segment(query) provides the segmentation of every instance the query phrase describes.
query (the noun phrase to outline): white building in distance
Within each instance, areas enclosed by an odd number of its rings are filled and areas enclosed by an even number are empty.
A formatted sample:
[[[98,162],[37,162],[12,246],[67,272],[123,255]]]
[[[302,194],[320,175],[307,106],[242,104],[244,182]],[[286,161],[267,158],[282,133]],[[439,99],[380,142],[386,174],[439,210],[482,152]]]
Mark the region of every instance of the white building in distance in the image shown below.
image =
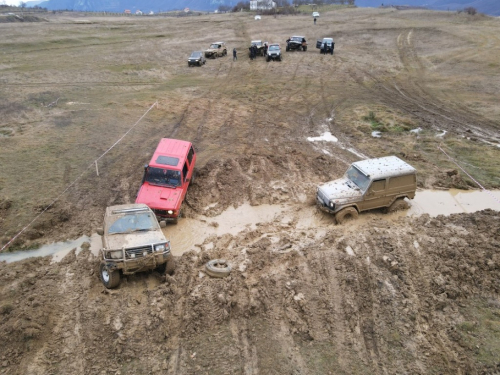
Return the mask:
[[[250,10],[269,10],[271,9],[276,8],[276,4],[274,1],[270,0],[253,0],[251,1],[250,2]]]

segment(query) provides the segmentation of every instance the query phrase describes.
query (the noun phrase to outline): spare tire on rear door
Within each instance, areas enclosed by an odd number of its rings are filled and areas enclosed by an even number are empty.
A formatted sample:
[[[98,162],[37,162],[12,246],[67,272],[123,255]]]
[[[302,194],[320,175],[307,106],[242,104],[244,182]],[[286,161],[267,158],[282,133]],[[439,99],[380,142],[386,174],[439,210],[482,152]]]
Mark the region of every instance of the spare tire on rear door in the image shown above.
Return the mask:
[[[214,277],[221,278],[225,277],[229,275],[231,271],[231,267],[227,262],[226,260],[222,259],[215,259],[208,262],[207,261],[206,268],[206,273],[210,276]]]

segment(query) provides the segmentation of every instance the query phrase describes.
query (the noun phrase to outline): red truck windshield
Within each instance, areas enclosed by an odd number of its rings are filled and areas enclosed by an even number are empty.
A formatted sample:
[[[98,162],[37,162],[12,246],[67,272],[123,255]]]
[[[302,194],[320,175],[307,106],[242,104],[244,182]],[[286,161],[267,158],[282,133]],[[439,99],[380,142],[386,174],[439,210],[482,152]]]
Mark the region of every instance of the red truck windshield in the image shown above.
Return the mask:
[[[151,184],[161,186],[166,186],[177,187],[181,186],[181,175],[180,171],[151,167],[147,169],[145,181]]]

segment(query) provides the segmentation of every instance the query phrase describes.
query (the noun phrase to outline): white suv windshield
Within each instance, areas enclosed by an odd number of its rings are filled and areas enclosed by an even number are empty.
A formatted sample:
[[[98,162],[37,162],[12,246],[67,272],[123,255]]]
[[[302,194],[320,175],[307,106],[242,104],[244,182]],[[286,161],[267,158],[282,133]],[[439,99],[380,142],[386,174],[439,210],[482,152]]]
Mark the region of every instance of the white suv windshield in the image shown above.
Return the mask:
[[[359,170],[353,166],[350,166],[346,173],[346,178],[347,178],[360,188],[360,190],[365,191],[368,187],[370,183],[370,179]]]
[[[158,225],[156,217],[150,213],[137,213],[135,214],[127,214],[121,217],[117,217],[115,221],[111,224],[107,232],[111,234],[130,233],[138,231],[143,231],[156,230]]]
[[[269,51],[278,51],[280,49],[279,46],[273,45],[272,44],[269,48]]]

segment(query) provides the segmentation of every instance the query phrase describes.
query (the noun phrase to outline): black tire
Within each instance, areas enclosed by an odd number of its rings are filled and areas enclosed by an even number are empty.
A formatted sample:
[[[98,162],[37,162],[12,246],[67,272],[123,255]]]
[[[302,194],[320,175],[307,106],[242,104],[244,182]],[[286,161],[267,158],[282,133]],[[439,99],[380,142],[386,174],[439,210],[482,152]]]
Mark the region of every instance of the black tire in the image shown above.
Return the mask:
[[[358,215],[358,211],[353,207],[348,207],[343,209],[335,214],[335,218],[337,222],[337,224],[342,224],[347,221],[357,219]]]
[[[166,264],[168,263],[163,263],[161,264],[155,268],[155,272],[156,271],[161,274],[163,275],[164,274],[166,269]]]
[[[402,210],[408,209],[408,204],[405,200],[404,202],[404,198],[399,198],[391,204],[392,205],[387,208],[387,213],[390,213]]]
[[[198,63],[198,66],[201,66],[202,64],[200,60]]]
[[[168,260],[166,264],[165,262],[165,274],[169,275],[173,275],[175,270],[176,265],[175,260],[171,254]]]
[[[306,51],[307,50],[307,46],[304,46],[303,49],[303,51]]]
[[[119,285],[121,280],[120,278],[120,274],[119,270],[109,271],[106,265],[102,263],[101,262],[99,270],[99,274],[101,281],[106,288],[110,289],[115,288]]]
[[[171,222],[173,223],[171,224],[178,224],[178,219],[182,217],[182,212],[180,209],[178,215],[175,219],[174,217]]]
[[[221,278],[225,277],[229,275],[231,271],[231,267],[227,262],[226,260],[222,259],[216,259],[209,261],[206,265],[206,274],[212,277]]]

